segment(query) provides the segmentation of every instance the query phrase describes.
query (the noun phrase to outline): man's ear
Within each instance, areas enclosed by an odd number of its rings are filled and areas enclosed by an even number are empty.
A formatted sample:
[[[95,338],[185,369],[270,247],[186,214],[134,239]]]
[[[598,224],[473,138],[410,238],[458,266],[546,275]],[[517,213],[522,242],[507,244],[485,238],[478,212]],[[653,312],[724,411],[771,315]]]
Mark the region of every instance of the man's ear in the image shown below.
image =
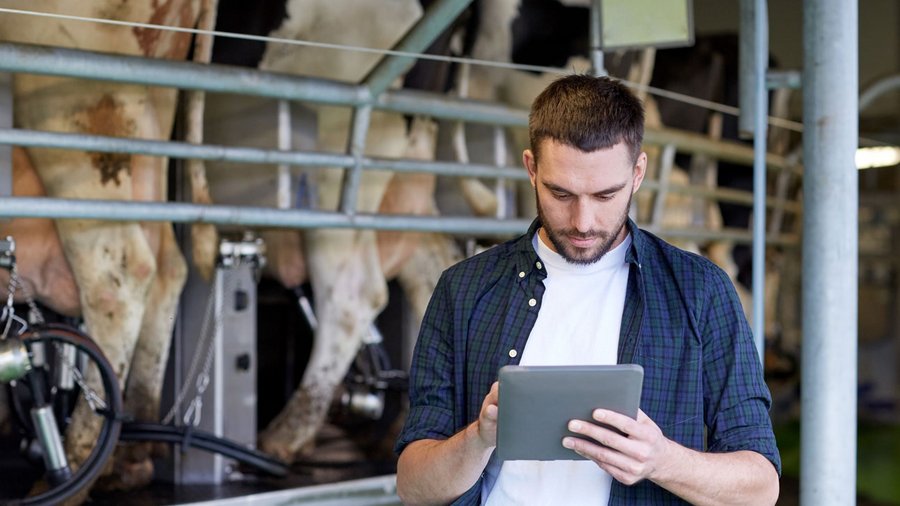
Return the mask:
[[[529,175],[530,180],[533,187],[536,187],[536,163],[533,152],[529,149],[525,149],[523,153],[523,164],[527,170]]]
[[[645,152],[641,152],[634,167],[633,174],[633,183],[632,194],[636,193],[640,187],[646,173],[646,171],[648,160],[647,156]]]

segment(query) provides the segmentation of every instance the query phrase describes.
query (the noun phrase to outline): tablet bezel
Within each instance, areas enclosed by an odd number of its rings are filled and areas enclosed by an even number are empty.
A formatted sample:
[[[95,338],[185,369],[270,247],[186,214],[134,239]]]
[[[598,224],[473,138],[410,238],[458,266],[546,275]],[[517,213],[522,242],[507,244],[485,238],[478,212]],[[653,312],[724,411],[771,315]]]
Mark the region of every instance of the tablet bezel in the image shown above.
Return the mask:
[[[562,437],[577,436],[566,429],[570,419],[591,420],[593,409],[604,408],[636,418],[640,402],[643,379],[643,368],[636,364],[618,364],[614,365],[563,366],[504,366],[499,370],[497,456],[498,460],[585,460],[580,455],[562,446]]]

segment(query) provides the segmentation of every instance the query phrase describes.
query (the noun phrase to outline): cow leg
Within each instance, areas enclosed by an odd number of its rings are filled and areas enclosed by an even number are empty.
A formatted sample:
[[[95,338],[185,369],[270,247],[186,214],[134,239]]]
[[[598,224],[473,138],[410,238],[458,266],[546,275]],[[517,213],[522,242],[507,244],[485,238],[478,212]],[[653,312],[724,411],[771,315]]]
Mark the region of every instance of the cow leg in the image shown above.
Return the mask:
[[[300,386],[281,413],[275,418],[260,436],[259,445],[262,450],[285,461],[291,461],[304,445],[311,441],[324,421],[336,386],[341,382],[371,324],[386,303],[387,295],[386,283],[381,272],[373,231],[314,230],[306,234],[307,242],[317,245],[314,251],[307,254],[318,322],[312,354]]]
[[[91,335],[107,357],[122,385],[128,372],[144,312],[144,300],[155,271],[155,261],[142,231],[137,224],[118,224],[77,221],[73,222],[61,221],[57,223],[62,241],[80,289],[83,314]],[[84,399],[79,399],[66,435],[66,452],[70,462],[76,468],[86,459],[96,444],[103,418],[91,411]],[[92,387],[99,390],[98,377],[89,370],[86,379]],[[71,503],[80,504],[90,487],[86,487]]]
[[[155,422],[159,420],[160,397],[165,369],[169,354],[172,333],[179,297],[187,276],[186,262],[179,249],[171,225],[167,223],[153,223],[144,225],[145,232],[154,238],[158,238],[157,270],[150,286],[140,331],[131,363],[124,402],[125,412],[137,420]],[[148,484],[153,478],[152,456],[160,456],[160,446],[147,443],[120,443],[115,459],[115,472],[101,484],[106,489],[130,489]]]
[[[109,360],[122,386],[126,382],[143,317],[147,293],[156,270],[154,254],[140,226],[134,223],[60,220],[56,223],[62,245],[80,292],[80,303],[88,331]],[[18,76],[16,83],[17,112],[21,126],[28,128],[106,135],[131,135],[141,133],[140,121],[147,113],[147,92],[145,87],[78,82],[66,79]],[[136,174],[133,157],[129,155],[71,152],[33,148],[30,153],[48,195],[65,198],[92,198],[127,201],[132,198],[132,176]],[[79,466],[95,446],[102,418],[91,411],[82,398],[77,404],[66,438],[66,451],[73,466]],[[88,370],[87,380],[96,386],[97,377]]]
[[[305,445],[312,440],[325,418],[336,386],[340,383],[375,318],[387,301],[387,286],[380,265],[375,232],[360,230],[311,230],[304,234],[308,270],[315,298],[315,307],[319,325],[315,333],[312,353],[300,386],[283,410],[260,435],[259,446],[264,451],[288,461]],[[367,154],[371,156],[399,157],[405,153],[408,145],[404,122],[401,117],[377,112],[372,114]],[[349,118],[346,110],[322,108],[319,115],[320,143],[326,150],[346,145],[346,135]],[[362,176],[358,206],[359,212],[376,212],[391,178],[391,173],[380,171],[366,171]],[[339,199],[341,176],[338,171],[319,171],[317,184],[320,205],[324,208],[335,208]]]

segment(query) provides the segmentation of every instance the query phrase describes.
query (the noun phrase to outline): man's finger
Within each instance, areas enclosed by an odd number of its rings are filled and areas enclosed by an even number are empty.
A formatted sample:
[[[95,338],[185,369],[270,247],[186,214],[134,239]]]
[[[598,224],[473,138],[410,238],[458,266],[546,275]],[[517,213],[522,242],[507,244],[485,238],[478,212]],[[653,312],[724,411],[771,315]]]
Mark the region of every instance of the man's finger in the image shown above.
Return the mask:
[[[630,454],[636,450],[638,443],[618,433],[605,427],[587,421],[575,420],[571,420],[568,425],[569,430],[587,437],[606,447],[610,448],[621,453]]]
[[[595,421],[614,427],[627,435],[634,433],[637,421],[625,415],[620,414],[613,411],[602,409],[595,409],[592,415]],[[638,415],[640,418],[640,411]]]

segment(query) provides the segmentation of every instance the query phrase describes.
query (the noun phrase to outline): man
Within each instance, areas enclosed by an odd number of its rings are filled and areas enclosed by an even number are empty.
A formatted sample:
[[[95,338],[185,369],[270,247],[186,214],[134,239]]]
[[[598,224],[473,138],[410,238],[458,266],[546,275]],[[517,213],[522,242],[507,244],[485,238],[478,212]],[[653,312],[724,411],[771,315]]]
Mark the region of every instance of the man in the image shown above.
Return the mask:
[[[436,288],[421,328],[411,373],[410,413],[398,443],[398,494],[407,503],[522,504],[773,504],[779,495],[780,460],[768,415],[770,400],[748,326],[729,278],[709,261],[676,248],[637,228],[628,218],[629,205],[644,176],[648,157],[641,150],[644,117],[641,103],[624,86],[610,79],[576,75],[553,82],[534,102],[529,120],[531,148],[522,155],[537,197],[538,217],[526,235],[448,268]],[[646,376],[637,420],[598,408],[592,420],[572,420],[568,429],[591,439],[564,438],[561,444],[589,459],[585,461],[496,461],[497,371],[503,365],[615,364],[641,363]],[[620,430],[624,436],[593,422],[602,422]]]

